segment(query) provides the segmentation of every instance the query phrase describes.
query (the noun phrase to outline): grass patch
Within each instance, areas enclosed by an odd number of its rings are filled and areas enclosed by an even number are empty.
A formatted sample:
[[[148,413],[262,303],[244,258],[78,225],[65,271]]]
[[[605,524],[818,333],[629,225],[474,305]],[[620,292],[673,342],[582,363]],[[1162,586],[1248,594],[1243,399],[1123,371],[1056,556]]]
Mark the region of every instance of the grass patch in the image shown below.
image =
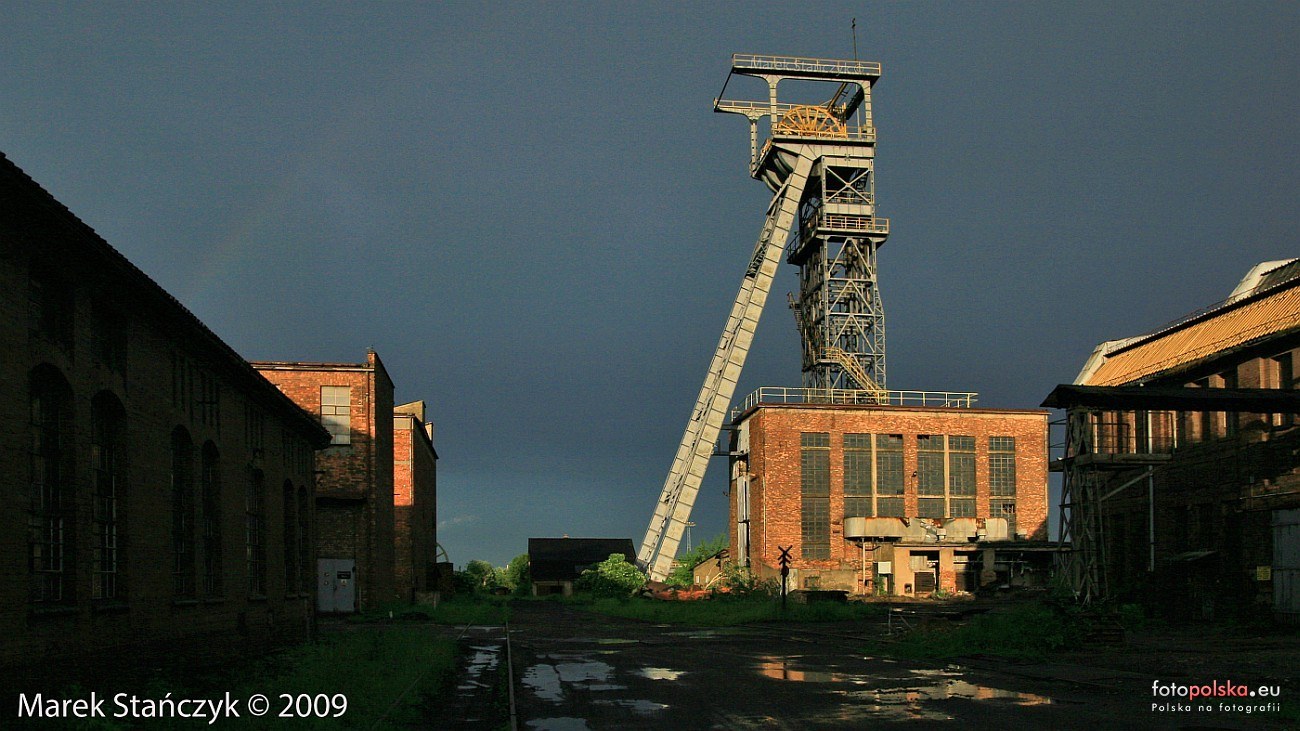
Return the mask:
[[[858,620],[878,617],[885,611],[879,606],[853,602],[847,603],[821,602],[806,605],[789,602],[783,612],[779,599],[763,598],[731,598],[725,597],[696,601],[665,601],[635,597],[626,599],[598,599],[580,598],[567,602],[577,607],[601,614],[658,623],[704,626],[724,626],[773,621],[796,622],[825,622]]]
[[[499,625],[505,623],[509,617],[509,597],[475,595],[471,596],[458,595],[442,601],[436,607],[406,603],[387,603],[374,610],[350,616],[347,621],[360,624],[415,621],[431,621],[435,623],[452,625],[471,624]]]
[[[132,681],[122,679],[97,690],[102,698],[125,692],[142,700],[223,699],[227,693],[238,702],[239,718],[220,716],[212,727],[231,729],[309,728],[314,729],[377,729],[393,730],[429,726],[434,720],[425,716],[453,684],[457,668],[457,643],[434,636],[428,627],[389,625],[360,627],[324,634],[318,642],[301,645],[258,659],[235,663],[221,669],[186,673],[170,672]],[[144,718],[111,718],[119,710],[110,699],[102,709],[110,718],[67,722],[46,722],[40,727],[111,731],[134,728],[183,729],[205,728],[207,721],[173,717],[174,711]],[[340,694],[346,697],[346,711],[338,718],[279,718],[287,702],[279,694],[325,696],[318,709],[326,711],[328,697]],[[251,717],[246,699],[260,693],[270,701],[269,712],[262,718]],[[59,695],[68,698],[89,698],[90,687],[70,686]]]
[[[1035,603],[1021,605],[976,616],[964,624],[915,629],[893,645],[882,645],[874,649],[887,654],[916,659],[945,659],[980,654],[1027,660],[1044,660],[1052,653],[1066,648],[1086,632],[1088,620],[1077,615],[1058,611],[1047,605]]]

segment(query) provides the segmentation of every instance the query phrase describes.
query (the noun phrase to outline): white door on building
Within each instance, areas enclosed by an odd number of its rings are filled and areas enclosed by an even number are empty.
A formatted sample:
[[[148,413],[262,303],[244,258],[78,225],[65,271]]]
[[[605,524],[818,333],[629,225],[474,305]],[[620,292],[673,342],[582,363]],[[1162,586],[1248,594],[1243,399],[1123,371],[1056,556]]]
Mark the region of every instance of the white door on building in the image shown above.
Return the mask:
[[[350,613],[355,611],[356,585],[355,559],[318,559],[318,611],[326,613]]]

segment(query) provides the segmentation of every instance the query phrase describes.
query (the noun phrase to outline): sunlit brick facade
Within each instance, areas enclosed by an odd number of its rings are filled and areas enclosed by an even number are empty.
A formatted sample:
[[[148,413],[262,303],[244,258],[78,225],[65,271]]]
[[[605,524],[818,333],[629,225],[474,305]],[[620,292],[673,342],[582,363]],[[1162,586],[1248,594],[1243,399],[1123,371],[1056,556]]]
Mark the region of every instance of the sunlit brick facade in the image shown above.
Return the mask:
[[[362,363],[254,362],[253,366],[307,412],[316,415],[333,436],[332,443],[317,455],[317,574],[331,561],[354,561],[349,576],[339,577],[332,567],[330,581],[352,582],[354,587],[336,587],[339,596],[352,596],[343,606],[332,604],[322,592],[320,574],[318,578],[318,609],[329,612],[364,611],[399,598],[394,583],[394,516],[393,383],[378,355],[370,350]]]
[[[791,587],[909,595],[972,590],[994,582],[1009,582],[1019,568],[1006,551],[1044,544],[1047,537],[1047,411],[889,406],[760,404],[737,419],[731,444],[731,555],[764,576],[775,575],[780,548],[791,549]]]
[[[395,407],[393,430],[394,456],[395,585],[398,596],[406,600],[414,600],[417,594],[437,590],[436,563],[437,559],[436,508],[437,485],[436,472],[437,454],[433,444],[434,425],[426,421],[425,402],[417,401]]]

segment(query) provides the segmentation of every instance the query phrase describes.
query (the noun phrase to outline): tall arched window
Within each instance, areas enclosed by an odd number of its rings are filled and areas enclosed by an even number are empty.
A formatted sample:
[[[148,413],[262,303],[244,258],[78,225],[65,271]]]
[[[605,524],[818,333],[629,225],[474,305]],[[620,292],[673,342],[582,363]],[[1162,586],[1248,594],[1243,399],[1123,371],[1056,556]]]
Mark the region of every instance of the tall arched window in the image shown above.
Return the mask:
[[[248,579],[248,591],[251,596],[265,596],[266,592],[265,501],[264,473],[260,470],[254,468],[250,474],[246,492],[245,507],[246,547],[246,559]]]
[[[172,457],[171,483],[172,501],[172,544],[174,561],[173,574],[173,591],[176,598],[193,598],[196,593],[195,568],[195,503],[193,490],[194,460],[194,448],[188,433],[184,428],[178,426],[173,430],[171,439]]]
[[[299,592],[299,569],[298,562],[299,548],[297,544],[297,536],[298,520],[294,487],[290,481],[286,480],[283,486],[282,504],[283,512],[283,559],[286,594],[295,594]]]
[[[310,521],[310,506],[308,500],[308,493],[305,487],[298,487],[298,530],[297,535],[299,556],[300,590],[304,592],[310,592],[312,586],[311,582],[315,573],[315,567],[311,563],[312,551],[311,547],[312,537]]]
[[[105,391],[96,395],[92,402],[91,466],[93,473],[93,489],[92,599],[112,599],[121,597],[121,507],[124,487],[125,411],[120,402],[113,394]]]
[[[73,473],[71,448],[71,388],[57,369],[43,364],[32,371],[29,383],[30,414],[29,553],[30,600],[36,603],[70,602],[74,600],[75,555]]]
[[[221,482],[219,452],[210,440],[204,444],[201,457],[202,543],[203,587],[205,596],[221,596],[223,592],[222,531],[221,508]]]

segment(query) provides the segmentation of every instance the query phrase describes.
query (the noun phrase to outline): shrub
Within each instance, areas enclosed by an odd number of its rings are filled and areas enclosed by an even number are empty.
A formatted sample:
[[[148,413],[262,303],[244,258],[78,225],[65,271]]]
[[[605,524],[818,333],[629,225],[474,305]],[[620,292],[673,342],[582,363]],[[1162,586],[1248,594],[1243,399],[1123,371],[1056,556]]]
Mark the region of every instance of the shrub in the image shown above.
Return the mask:
[[[628,563],[624,555],[615,553],[606,560],[583,572],[576,585],[580,590],[587,591],[598,597],[624,597],[629,596],[644,585],[646,578],[636,566]]]

